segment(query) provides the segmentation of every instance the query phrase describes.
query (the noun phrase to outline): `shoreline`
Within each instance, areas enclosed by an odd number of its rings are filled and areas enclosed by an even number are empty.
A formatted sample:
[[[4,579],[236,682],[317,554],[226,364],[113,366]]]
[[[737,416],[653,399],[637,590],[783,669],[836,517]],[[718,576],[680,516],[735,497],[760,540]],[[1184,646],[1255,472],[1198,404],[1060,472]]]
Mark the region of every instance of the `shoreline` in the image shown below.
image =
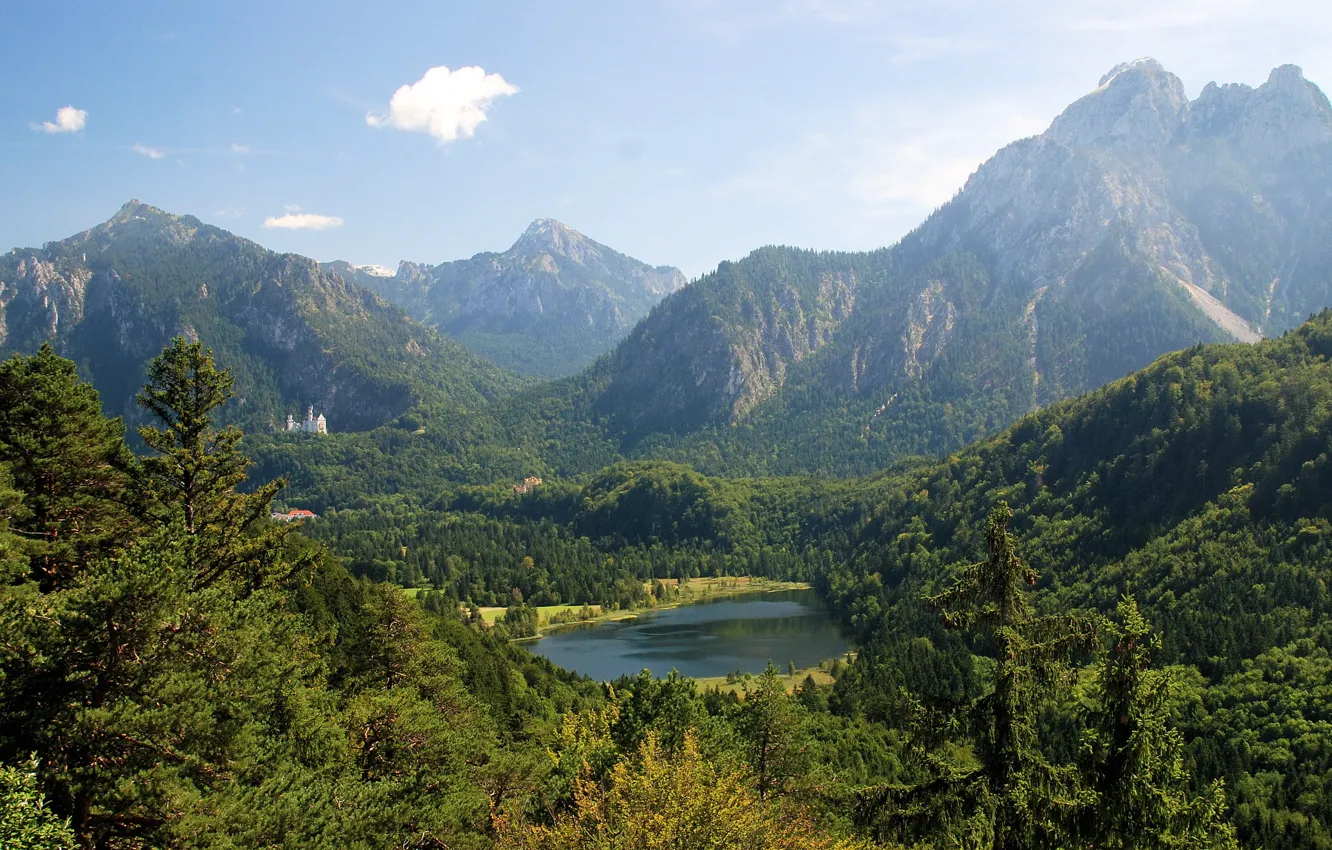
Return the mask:
[[[635,619],[645,614],[710,601],[752,594],[813,589],[810,582],[772,580],[759,577],[742,576],[738,577],[716,577],[692,579],[681,587],[677,580],[654,580],[677,590],[679,597],[642,608],[602,611],[599,606],[565,605],[536,607],[538,622],[536,634],[528,637],[512,638],[512,642],[528,643],[538,641],[549,633],[569,627],[589,626]],[[585,607],[597,611],[593,616],[549,622],[549,612],[582,611]],[[484,621],[488,627],[501,618],[508,609],[504,607],[481,608]]]

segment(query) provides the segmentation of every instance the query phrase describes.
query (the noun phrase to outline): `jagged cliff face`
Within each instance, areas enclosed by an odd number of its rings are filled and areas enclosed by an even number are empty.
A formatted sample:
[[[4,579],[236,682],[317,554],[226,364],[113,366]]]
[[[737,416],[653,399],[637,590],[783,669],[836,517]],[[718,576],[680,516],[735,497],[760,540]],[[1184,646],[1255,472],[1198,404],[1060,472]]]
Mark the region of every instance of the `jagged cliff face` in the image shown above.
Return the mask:
[[[106,223],[71,238],[36,249],[18,249],[0,258],[0,351],[28,353],[47,341],[76,361],[97,386],[109,411],[135,421],[140,417],[132,398],[144,381],[145,366],[175,334],[204,341],[237,378],[234,417],[251,427],[275,426],[286,414],[313,405],[325,413],[333,430],[361,430],[389,422],[449,379],[447,363],[461,356],[462,367],[493,371],[424,327],[412,323],[372,293],[324,272],[311,258],[278,254],[188,216],[175,216],[132,200]]]
[[[507,252],[479,254],[471,258],[429,267],[404,261],[391,278],[343,263],[329,264],[329,268],[372,289],[418,318],[496,362],[521,371],[548,376],[570,374],[611,349],[663,297],[682,288],[687,281],[679,270],[669,267],[651,267],[600,244],[552,219],[536,220]]]
[[[602,367],[611,377],[598,408],[617,430],[626,434],[687,433],[713,421],[728,421],[742,416],[778,392],[792,367],[823,347],[853,311],[862,281],[855,264],[840,256],[764,248],[741,263],[724,263],[699,286],[692,286],[674,296],[663,308],[638,326]]]
[[[997,283],[1029,293],[1050,286],[1046,299],[1082,298],[1090,309],[1119,297],[1118,287],[1134,274],[1100,274],[1090,291],[1067,291],[1067,282],[1111,240],[1120,240],[1130,261],[1176,287],[1227,336],[1244,342],[1288,329],[1328,302],[1326,235],[1332,180],[1328,159],[1332,138],[1332,110],[1323,94],[1292,65],[1276,69],[1262,87],[1210,85],[1190,104],[1179,79],[1149,59],[1116,68],[1096,90],[1069,107],[1042,136],[1010,145],[979,169],[956,200],[904,243],[902,251],[925,257],[960,245],[986,255]]]
[[[1327,98],[1293,66],[1279,67],[1261,87],[1210,85],[1191,102],[1180,80],[1150,59],[1113,68],[1092,92],[1067,108],[1042,135],[1010,144],[981,166],[955,198],[892,249],[866,254],[819,254],[769,248],[721,269],[666,300],[603,364],[601,411],[628,451],[660,432],[728,444],[727,426],[742,425],[778,446],[794,432],[842,419],[848,449],[882,461],[896,452],[945,450],[1006,424],[1035,407],[1098,386],[1145,365],[1160,354],[1199,342],[1255,340],[1290,328],[1332,301],[1332,114]],[[934,436],[902,442],[901,434],[937,416]],[[800,471],[802,448],[771,471]]]

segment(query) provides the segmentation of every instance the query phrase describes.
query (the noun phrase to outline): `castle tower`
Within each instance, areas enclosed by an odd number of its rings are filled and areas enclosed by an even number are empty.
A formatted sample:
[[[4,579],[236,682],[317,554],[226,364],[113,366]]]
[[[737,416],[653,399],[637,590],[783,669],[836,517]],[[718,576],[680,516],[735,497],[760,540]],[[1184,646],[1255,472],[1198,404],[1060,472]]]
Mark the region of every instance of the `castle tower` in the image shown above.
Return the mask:
[[[325,416],[321,413],[314,421],[315,429],[314,433],[322,435],[327,434],[327,425]]]
[[[286,418],[286,422],[285,431],[290,432],[296,430],[297,426],[294,420],[294,415],[288,414]]]

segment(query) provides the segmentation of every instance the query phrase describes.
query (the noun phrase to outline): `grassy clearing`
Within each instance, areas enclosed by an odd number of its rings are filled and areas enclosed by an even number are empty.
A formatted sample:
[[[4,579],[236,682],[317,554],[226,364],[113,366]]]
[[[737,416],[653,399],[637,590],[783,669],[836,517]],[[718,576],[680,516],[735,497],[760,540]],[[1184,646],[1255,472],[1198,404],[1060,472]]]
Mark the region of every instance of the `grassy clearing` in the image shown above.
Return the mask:
[[[784,672],[779,677],[788,693],[792,692],[810,676],[820,686],[833,684],[834,678],[828,670],[829,662],[822,662],[819,666],[797,670],[794,676]],[[752,676],[735,681],[728,681],[729,677],[707,677],[694,679],[699,692],[717,689],[724,693],[733,693],[743,696],[747,688],[753,687],[758,677]]]
[[[604,613],[599,605],[586,606],[574,604],[567,605],[535,606],[537,612],[539,625],[548,625],[553,617],[565,612],[571,612],[577,615],[586,607],[592,612],[592,616],[589,620],[603,618]],[[508,608],[502,607],[481,607],[480,609],[483,620],[487,625],[492,625],[502,617]]]

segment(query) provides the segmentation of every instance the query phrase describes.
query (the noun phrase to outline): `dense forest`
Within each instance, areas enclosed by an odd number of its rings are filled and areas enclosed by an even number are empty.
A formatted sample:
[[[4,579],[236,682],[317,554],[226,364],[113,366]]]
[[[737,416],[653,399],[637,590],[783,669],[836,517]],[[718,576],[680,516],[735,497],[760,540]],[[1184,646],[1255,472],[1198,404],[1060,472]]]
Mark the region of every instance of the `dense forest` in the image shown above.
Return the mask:
[[[201,345],[176,340],[152,365],[141,393],[143,454],[130,453],[120,421],[104,418],[96,392],[49,348],[0,366],[5,584],[0,612],[0,757],[8,833],[35,846],[386,846],[591,847],[604,834],[633,846],[880,846],[959,847],[1332,846],[1332,690],[1327,497],[1332,406],[1332,313],[1272,342],[1185,349],[1097,392],[1028,416],[1000,436],[938,461],[904,461],[867,479],[713,479],[671,462],[628,462],[517,494],[509,486],[453,484],[319,505],[324,515],[303,528],[267,520],[273,502],[318,504],[281,480],[249,478],[240,430],[223,424],[233,380]],[[808,679],[789,693],[775,669],[726,691],[700,691],[689,679],[640,676],[601,686],[552,667],[466,614],[473,605],[641,604],[656,579],[710,574],[811,579],[861,649],[828,685]],[[655,845],[665,804],[691,813]]]
[[[1192,624],[1229,644],[1199,653],[1191,625],[1146,582],[1114,584],[1095,573],[1130,568],[1091,561],[1080,583],[1038,577],[1024,558],[1051,565],[1051,539],[1031,532],[1032,500],[1011,484],[1005,494],[972,486],[929,512],[903,510],[899,488],[910,481],[918,502],[969,458],[1021,451],[1049,425],[1029,423],[942,466],[907,464],[866,482],[715,481],[673,464],[625,464],[524,495],[483,487],[459,488],[435,504],[381,501],[334,511],[306,529],[267,520],[284,481],[244,483],[241,432],[220,422],[233,382],[201,345],[176,339],[152,365],[139,398],[152,423],[138,429],[146,454],[129,452],[120,421],[103,417],[96,393],[50,348],[0,365],[5,584],[0,603],[0,757],[6,846],[423,847],[833,847],[1235,846],[1286,837],[1288,846],[1326,846],[1317,792],[1327,648],[1317,622],[1326,598],[1300,596],[1299,569],[1268,579],[1288,601],[1225,633],[1218,623]],[[773,668],[734,691],[701,691],[689,679],[639,676],[602,686],[558,670],[465,617],[461,606],[528,584],[524,595],[605,601],[615,586],[701,569],[814,577],[861,640],[862,655],[826,686],[809,679],[789,692]],[[1327,365],[1328,318],[1265,348],[1186,351],[1200,370],[1240,360],[1232,391],[1247,398],[1253,375],[1275,363],[1311,384]],[[1278,699],[1303,682],[1308,690],[1285,719],[1305,724],[1303,742],[1259,736],[1252,700]],[[1069,452],[1118,388],[1041,415],[1060,417]],[[1235,445],[1279,467],[1285,419],[1269,409],[1271,441]],[[1166,361],[1135,379],[1134,387],[1189,379],[1185,368]],[[1299,522],[1290,489],[1269,499],[1273,517]],[[1125,539],[1120,550],[1144,559],[1157,526]],[[371,577],[436,589],[417,600]],[[1175,587],[1222,592],[1195,572]],[[952,521],[954,534],[893,530]],[[1300,759],[1273,776],[1278,747]],[[971,513],[1001,495],[1014,505]],[[901,553],[917,560],[904,580]],[[1081,597],[1063,585],[1099,588]]]
[[[1003,434],[938,461],[907,460],[865,479],[711,479],[669,462],[620,463],[585,478],[552,482],[523,496],[495,486],[451,486],[431,500],[405,496],[333,510],[307,531],[341,553],[356,573],[432,588],[458,603],[495,601],[514,588],[538,602],[615,602],[616,583],[710,572],[813,579],[862,649],[860,655],[823,698],[836,717],[867,721],[905,740],[902,718],[985,695],[984,641],[952,632],[925,602],[985,548],[990,510],[1000,501],[1012,506],[1012,533],[1041,575],[1032,589],[1034,610],[1114,618],[1126,597],[1160,633],[1151,661],[1164,677],[1159,692],[1178,730],[1178,754],[1199,794],[1219,782],[1242,845],[1328,848],[1332,777],[1332,634],[1328,628],[1328,420],[1332,411],[1332,315],[1324,314],[1284,337],[1255,345],[1194,347],[1162,358],[1151,367],[1089,395],[1029,415]],[[1070,760],[1080,746],[1069,720],[1077,706],[1066,705],[1042,722]],[[1095,667],[1083,646],[1078,682],[1091,682]]]

